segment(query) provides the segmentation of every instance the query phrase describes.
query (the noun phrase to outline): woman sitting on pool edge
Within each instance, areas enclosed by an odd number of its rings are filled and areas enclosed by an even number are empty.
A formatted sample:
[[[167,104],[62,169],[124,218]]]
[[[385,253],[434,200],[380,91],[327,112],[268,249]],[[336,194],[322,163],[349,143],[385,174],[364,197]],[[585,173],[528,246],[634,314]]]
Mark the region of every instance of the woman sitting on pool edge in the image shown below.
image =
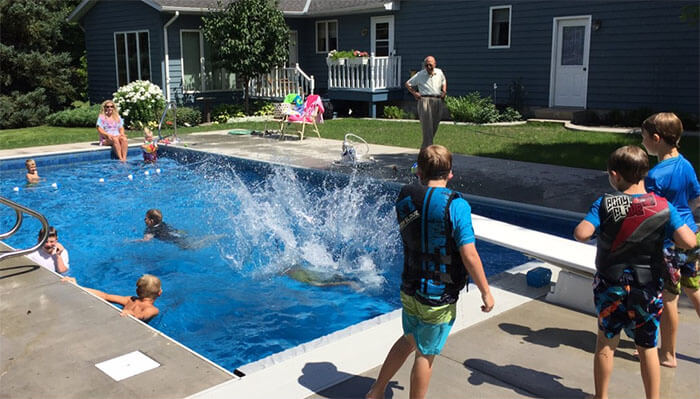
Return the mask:
[[[101,139],[107,144],[112,146],[114,152],[121,162],[126,162],[128,147],[128,138],[124,132],[123,121],[119,114],[115,104],[112,100],[107,100],[102,103],[101,112],[98,117],[96,124],[97,129]]]

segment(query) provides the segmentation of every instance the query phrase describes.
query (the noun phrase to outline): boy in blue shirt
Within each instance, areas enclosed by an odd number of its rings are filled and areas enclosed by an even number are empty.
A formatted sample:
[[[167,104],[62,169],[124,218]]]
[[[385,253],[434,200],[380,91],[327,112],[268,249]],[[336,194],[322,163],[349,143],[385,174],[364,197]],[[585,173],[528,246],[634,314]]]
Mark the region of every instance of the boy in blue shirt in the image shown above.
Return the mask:
[[[666,238],[671,236],[678,246],[689,248],[695,245],[695,237],[688,226],[684,224],[674,206],[661,197],[645,191],[643,179],[649,169],[648,157],[642,149],[636,146],[624,146],[610,154],[607,167],[610,185],[620,192],[605,195],[596,200],[585,217],[574,230],[574,237],[579,241],[588,241],[597,232],[596,273],[594,279],[593,289],[599,327],[594,361],[595,399],[607,398],[608,388],[613,367],[614,352],[619,342],[619,335],[623,327],[634,340],[639,354],[641,374],[647,399],[659,399],[660,371],[656,341],[659,318],[664,306],[661,299],[662,283],[661,274],[665,264],[663,257],[663,245]]]
[[[384,393],[389,382],[411,353],[416,352],[411,375],[410,398],[424,398],[427,392],[434,357],[441,352],[456,316],[456,301],[469,276],[480,291],[483,304],[481,310],[489,313],[495,304],[476,248],[469,203],[457,193],[445,187],[452,176],[452,155],[444,146],[432,145],[420,150],[418,157],[418,175],[422,184],[411,184],[403,187],[395,204],[404,250],[404,265],[400,295],[403,308],[402,319],[404,333],[392,347],[374,384],[366,395],[368,399],[384,398]]]
[[[700,243],[700,233],[693,214],[700,206],[700,183],[690,162],[681,155],[678,150],[683,127],[679,118],[674,113],[657,113],[646,119],[642,125],[642,143],[649,154],[658,158],[659,163],[650,170],[645,180],[645,189],[665,198],[675,206],[684,223],[696,234],[698,243]],[[688,251],[675,247],[671,241],[667,240],[665,247],[666,268],[664,268],[664,282],[663,299],[665,310],[661,317],[661,344],[659,351],[661,366],[676,367],[676,336],[678,325],[678,304],[681,288],[690,299],[700,318],[700,276],[698,276],[698,262],[700,251],[697,247]]]

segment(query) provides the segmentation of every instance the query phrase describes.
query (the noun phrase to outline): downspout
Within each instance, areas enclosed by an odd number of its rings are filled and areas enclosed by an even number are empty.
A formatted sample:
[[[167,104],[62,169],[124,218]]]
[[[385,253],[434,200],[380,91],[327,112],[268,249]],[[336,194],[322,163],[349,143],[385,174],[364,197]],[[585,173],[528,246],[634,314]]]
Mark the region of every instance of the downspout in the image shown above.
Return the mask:
[[[165,24],[163,28],[164,46],[164,63],[165,61],[164,70],[166,91],[166,98],[167,102],[171,102],[170,86],[169,63],[168,38],[168,28],[179,16],[179,11],[175,11],[174,16]]]

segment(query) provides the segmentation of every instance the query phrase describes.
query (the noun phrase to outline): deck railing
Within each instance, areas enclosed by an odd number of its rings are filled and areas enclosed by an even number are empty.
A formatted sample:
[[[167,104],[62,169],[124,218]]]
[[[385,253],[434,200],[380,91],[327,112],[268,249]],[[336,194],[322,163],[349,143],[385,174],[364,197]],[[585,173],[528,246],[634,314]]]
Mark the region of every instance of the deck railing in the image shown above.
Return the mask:
[[[371,90],[401,87],[400,70],[401,72],[401,56],[393,56],[379,57],[373,56],[352,58],[332,61],[328,60],[328,85],[329,89],[350,89]]]
[[[296,63],[294,67],[277,67],[270,72],[250,81],[249,92],[251,97],[280,99],[285,97],[288,93],[298,93],[304,97],[314,93],[315,87],[315,78],[306,74],[299,66],[300,65]]]

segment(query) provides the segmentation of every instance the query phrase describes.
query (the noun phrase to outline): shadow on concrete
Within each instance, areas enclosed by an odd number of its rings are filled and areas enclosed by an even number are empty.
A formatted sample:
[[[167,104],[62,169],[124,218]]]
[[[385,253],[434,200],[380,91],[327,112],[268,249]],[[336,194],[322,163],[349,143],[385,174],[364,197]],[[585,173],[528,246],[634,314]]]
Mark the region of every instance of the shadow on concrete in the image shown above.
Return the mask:
[[[468,379],[469,383],[476,386],[487,383],[514,390],[518,394],[535,398],[583,398],[589,394],[581,390],[567,387],[559,382],[560,376],[539,371],[515,365],[508,365],[500,366],[487,360],[479,359],[468,359],[463,363],[466,369],[478,371],[479,372],[472,372]]]
[[[302,370],[303,375],[298,378],[298,382],[302,385],[312,390],[317,390],[318,386],[321,381],[344,381],[315,394],[319,397],[335,399],[348,398],[364,398],[366,394],[376,379],[355,375],[338,371],[335,365],[329,362],[319,362],[317,363],[307,363]],[[385,398],[393,398],[393,389],[404,390],[403,386],[398,385],[396,381],[391,381],[385,393]]]
[[[676,353],[676,356],[678,360],[682,360],[698,364],[700,365],[700,358],[698,358],[682,354],[683,353]]]
[[[592,354],[595,352],[596,340],[597,338],[595,333],[588,331],[554,328],[549,327],[538,330],[532,330],[530,327],[516,324],[506,323],[500,323],[499,326],[502,330],[512,335],[522,335],[524,341],[535,344],[551,348],[556,348],[562,345],[582,350]],[[632,349],[636,347],[633,342],[621,338],[618,348],[623,348]],[[616,357],[634,361],[638,360],[627,352],[616,351]]]
[[[6,267],[0,268],[0,280],[20,275],[31,272],[36,270],[41,266],[35,265],[22,265],[16,266]],[[12,270],[19,270],[8,274],[5,273]]]

